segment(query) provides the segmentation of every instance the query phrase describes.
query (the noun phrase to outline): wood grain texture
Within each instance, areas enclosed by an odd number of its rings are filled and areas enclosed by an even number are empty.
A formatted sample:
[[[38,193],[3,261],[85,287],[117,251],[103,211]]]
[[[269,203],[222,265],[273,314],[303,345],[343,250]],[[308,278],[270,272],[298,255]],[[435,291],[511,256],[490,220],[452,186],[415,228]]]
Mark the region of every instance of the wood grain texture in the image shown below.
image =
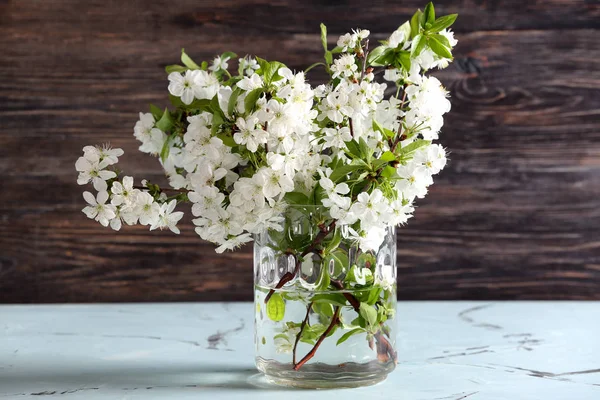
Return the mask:
[[[250,300],[252,295],[252,248],[220,256],[196,236],[188,216],[179,236],[130,226],[115,234],[82,215],[81,188],[75,182],[74,163],[84,144],[108,142],[127,151],[120,166],[129,174],[163,182],[157,161],[138,152],[131,128],[148,103],[166,104],[166,79],[163,66],[177,61],[181,46],[197,59],[208,59],[225,50],[257,54],[299,69],[322,58],[317,29],[320,21],[329,25],[332,44],[336,36],[360,24],[385,37],[422,2],[237,1],[171,1],[166,5],[140,1],[0,1],[0,169],[3,179],[0,194],[0,302],[53,302],[197,300]],[[444,2],[438,13],[459,12],[456,64],[436,74],[452,92],[452,106],[441,139],[450,152],[450,162],[398,238],[399,298],[409,299],[600,299],[600,43],[600,8],[597,1],[464,1]],[[325,78],[318,70],[309,76],[314,83]]]

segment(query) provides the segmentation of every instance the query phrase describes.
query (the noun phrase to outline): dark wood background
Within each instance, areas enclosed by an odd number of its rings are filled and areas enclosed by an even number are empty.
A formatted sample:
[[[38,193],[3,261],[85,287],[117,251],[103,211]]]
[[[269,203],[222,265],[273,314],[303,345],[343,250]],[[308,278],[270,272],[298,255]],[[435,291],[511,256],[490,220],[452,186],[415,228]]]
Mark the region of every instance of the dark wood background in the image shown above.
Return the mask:
[[[329,25],[331,43],[350,28],[361,26],[384,38],[426,1],[246,1],[242,0],[153,2],[141,0],[97,1],[21,0],[0,2],[0,302],[45,302],[247,300],[252,298],[252,247],[220,256],[197,237],[188,218],[180,236],[130,226],[117,233],[87,219],[80,211],[84,205],[73,164],[86,144],[109,142],[126,150],[121,166],[128,174],[163,181],[157,160],[139,153],[131,131],[139,113],[150,103],[167,105],[165,65],[176,62],[182,46],[199,61],[228,50],[279,60],[298,70],[320,59],[319,21]],[[453,106],[442,135],[442,143],[449,148],[451,160],[408,225],[398,234],[399,298],[404,299],[600,299],[600,6],[598,1],[465,0],[437,2],[438,14],[460,13],[455,29],[459,38],[454,65],[437,74],[452,93]],[[315,83],[324,76],[310,73]]]

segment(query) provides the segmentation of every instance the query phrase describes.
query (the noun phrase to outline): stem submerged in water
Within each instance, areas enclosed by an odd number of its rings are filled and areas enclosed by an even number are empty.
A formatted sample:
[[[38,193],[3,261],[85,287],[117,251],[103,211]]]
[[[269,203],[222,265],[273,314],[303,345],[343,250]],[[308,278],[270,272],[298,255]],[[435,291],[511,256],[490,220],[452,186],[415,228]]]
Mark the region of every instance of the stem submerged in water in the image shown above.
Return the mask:
[[[326,226],[322,226],[319,233],[307,248],[301,253],[299,257],[295,255],[296,263],[293,273],[287,272],[282,276],[280,280],[277,284],[274,289],[269,290],[269,292],[265,298],[265,305],[277,289],[281,289],[284,285],[296,277],[299,272],[302,262],[302,258],[313,251],[318,247],[328,234],[332,232],[335,227],[336,221],[337,220],[333,220],[330,224]]]
[[[300,329],[296,337],[295,342],[293,348],[293,364],[296,365],[296,358],[297,346],[302,335],[305,327],[307,324],[309,318],[310,312],[312,308],[313,302],[311,301],[307,307],[307,309],[305,317],[300,327]]]
[[[311,350],[307,353],[308,354],[297,363],[295,363],[293,369],[297,371],[308,361],[313,358],[317,350],[323,341],[329,334],[335,326],[339,321],[340,307],[336,306],[334,314],[331,321],[329,325],[323,334],[319,338]]]

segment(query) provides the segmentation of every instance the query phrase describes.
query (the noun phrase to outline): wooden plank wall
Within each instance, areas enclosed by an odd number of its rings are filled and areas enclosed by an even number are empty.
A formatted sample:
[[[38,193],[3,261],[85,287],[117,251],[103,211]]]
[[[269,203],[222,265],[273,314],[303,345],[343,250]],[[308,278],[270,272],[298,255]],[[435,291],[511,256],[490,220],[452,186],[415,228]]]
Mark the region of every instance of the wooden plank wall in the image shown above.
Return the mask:
[[[281,60],[296,70],[320,60],[319,21],[329,25],[332,44],[338,35],[360,25],[384,38],[425,1],[249,1],[239,0],[101,1],[21,0],[0,2],[0,302],[187,301],[252,299],[252,248],[219,256],[195,235],[188,218],[179,237],[166,232],[149,233],[142,227],[128,227],[118,234],[103,228],[80,213],[83,203],[73,164],[85,144],[109,142],[127,151],[121,167],[130,174],[161,182],[162,176],[157,161],[139,153],[131,131],[139,113],[150,103],[166,104],[166,78],[162,67],[177,61],[182,46],[197,59],[208,59],[226,49]],[[452,159],[425,200],[420,202],[415,218],[398,234],[399,298],[404,299],[600,299],[600,7],[598,1],[530,0],[461,0],[436,5],[439,14],[459,12],[456,30],[459,39],[454,66],[437,74],[452,93],[452,107],[442,137]],[[310,75],[315,83],[324,78],[318,72]]]

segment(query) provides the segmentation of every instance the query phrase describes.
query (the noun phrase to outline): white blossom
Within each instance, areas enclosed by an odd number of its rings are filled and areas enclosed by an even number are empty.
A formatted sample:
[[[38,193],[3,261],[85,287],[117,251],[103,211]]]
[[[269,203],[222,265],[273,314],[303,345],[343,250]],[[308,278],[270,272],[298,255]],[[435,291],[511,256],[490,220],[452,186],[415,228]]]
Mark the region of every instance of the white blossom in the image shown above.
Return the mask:
[[[217,56],[207,68],[168,74],[168,92],[179,99],[171,109],[172,125],[167,129],[153,108],[153,113],[141,113],[132,131],[141,151],[158,157],[173,191],[142,181],[143,190],[135,187],[133,177],[117,175],[117,164],[124,151],[106,146],[86,146],[75,164],[79,185],[92,184],[98,193],[84,192],[88,204],[82,211],[89,217],[116,230],[137,223],[153,229],[167,229],[178,234],[183,211],[175,211],[176,205],[187,201],[194,216],[195,231],[200,237],[217,245],[217,252],[236,249],[264,230],[283,231],[289,205],[297,199],[308,199],[311,205],[321,207],[319,215],[324,221],[334,220],[346,240],[356,242],[362,252],[377,251],[391,228],[406,223],[414,211],[415,199],[425,197],[434,178],[447,164],[446,150],[436,143],[450,107],[448,93],[438,79],[427,75],[429,69],[446,67],[451,60],[437,55],[427,42],[417,57],[409,54],[416,43],[410,38],[405,24],[383,41],[379,50],[410,57],[408,70],[395,59],[387,65],[363,65],[369,31],[360,28],[340,36],[327,69],[331,76],[330,82],[312,87],[304,72],[296,72],[282,64],[270,63],[247,56],[239,59],[238,74],[232,77],[228,70],[229,56]],[[395,277],[353,267],[355,285],[367,285],[374,279],[380,286],[393,287]],[[439,32],[452,48],[456,43],[453,32],[447,29]],[[289,340],[279,339],[278,350],[289,350],[296,336],[290,336]],[[387,92],[388,84],[384,80],[398,86]],[[377,74],[379,66],[384,69],[384,74]],[[372,42],[369,50],[373,52],[376,45]]]
[[[159,217],[160,210],[160,206],[149,193],[145,192],[140,192],[137,197],[135,214],[139,215],[139,223],[142,225],[151,225],[155,224]]]
[[[183,75],[179,72],[171,72],[168,77],[169,82],[168,89],[173,96],[180,97],[182,102],[187,105],[192,103],[196,95],[199,94],[200,89],[199,85],[195,81],[195,76],[199,71],[186,70]]]
[[[174,211],[177,201],[172,199],[170,202],[161,204],[158,213],[158,217],[153,222],[149,230],[159,229],[163,229],[167,228],[176,234],[179,234],[180,232],[176,225],[179,220],[183,217],[183,212],[179,211],[175,212]]]
[[[355,56],[350,54],[346,54],[335,60],[333,65],[331,66],[331,70],[333,73],[332,77],[335,78],[341,76],[347,78],[353,77],[357,71],[358,67]]]
[[[241,235],[232,237],[224,241],[220,246],[216,248],[216,253],[222,253],[226,250],[233,250],[248,242],[252,241],[252,236],[248,233],[246,233]]]
[[[259,173],[263,175],[264,179],[263,192],[264,196],[268,199],[272,199],[279,195],[283,195],[287,192],[293,191],[294,187],[293,180],[282,171],[278,171],[271,168],[263,168]]]
[[[257,128],[258,118],[254,116],[251,116],[246,119],[240,117],[236,121],[237,130],[233,136],[234,141],[239,144],[245,145],[249,151],[256,152],[259,145],[267,143],[268,139],[268,134],[263,128]]]
[[[228,68],[228,62],[230,59],[230,57],[224,56],[226,57],[218,56],[214,58],[214,59],[211,66],[208,68],[212,71],[216,72],[222,70],[227,70]]]
[[[106,180],[116,177],[116,172],[104,169],[110,165],[110,160],[105,159],[101,161],[100,156],[96,153],[89,152],[78,159],[75,165],[76,169],[79,173],[77,181],[78,185],[83,185],[92,182],[96,190],[101,191],[106,190]]]
[[[353,34],[347,33],[341,36],[340,36],[337,42],[337,46],[341,47],[343,52],[354,49],[357,45],[357,43],[358,37]]]
[[[249,57],[239,58],[239,68],[243,73],[244,74],[249,76],[253,74],[254,74],[254,72],[260,68],[260,66],[257,61],[256,59]]]
[[[131,209],[135,204],[139,190],[133,189],[133,178],[129,176],[125,176],[123,179],[123,183],[117,181],[113,183],[111,190],[112,193],[111,204],[115,206],[120,206],[125,209]]]
[[[86,191],[82,194],[88,205],[82,210],[88,218],[93,219],[97,221],[104,226],[108,226],[110,221],[116,216],[116,211],[113,205],[105,204],[109,197],[108,193],[105,191],[100,191],[95,198],[92,193]]]
[[[386,213],[389,207],[380,189],[376,189],[370,194],[364,191],[357,196],[357,201],[352,205],[351,210],[361,221],[367,224],[376,224],[378,221],[381,215]]]
[[[251,76],[242,78],[242,80],[236,83],[236,86],[246,91],[251,91],[255,89],[257,89],[263,86],[263,80],[258,74],[254,73]]]

